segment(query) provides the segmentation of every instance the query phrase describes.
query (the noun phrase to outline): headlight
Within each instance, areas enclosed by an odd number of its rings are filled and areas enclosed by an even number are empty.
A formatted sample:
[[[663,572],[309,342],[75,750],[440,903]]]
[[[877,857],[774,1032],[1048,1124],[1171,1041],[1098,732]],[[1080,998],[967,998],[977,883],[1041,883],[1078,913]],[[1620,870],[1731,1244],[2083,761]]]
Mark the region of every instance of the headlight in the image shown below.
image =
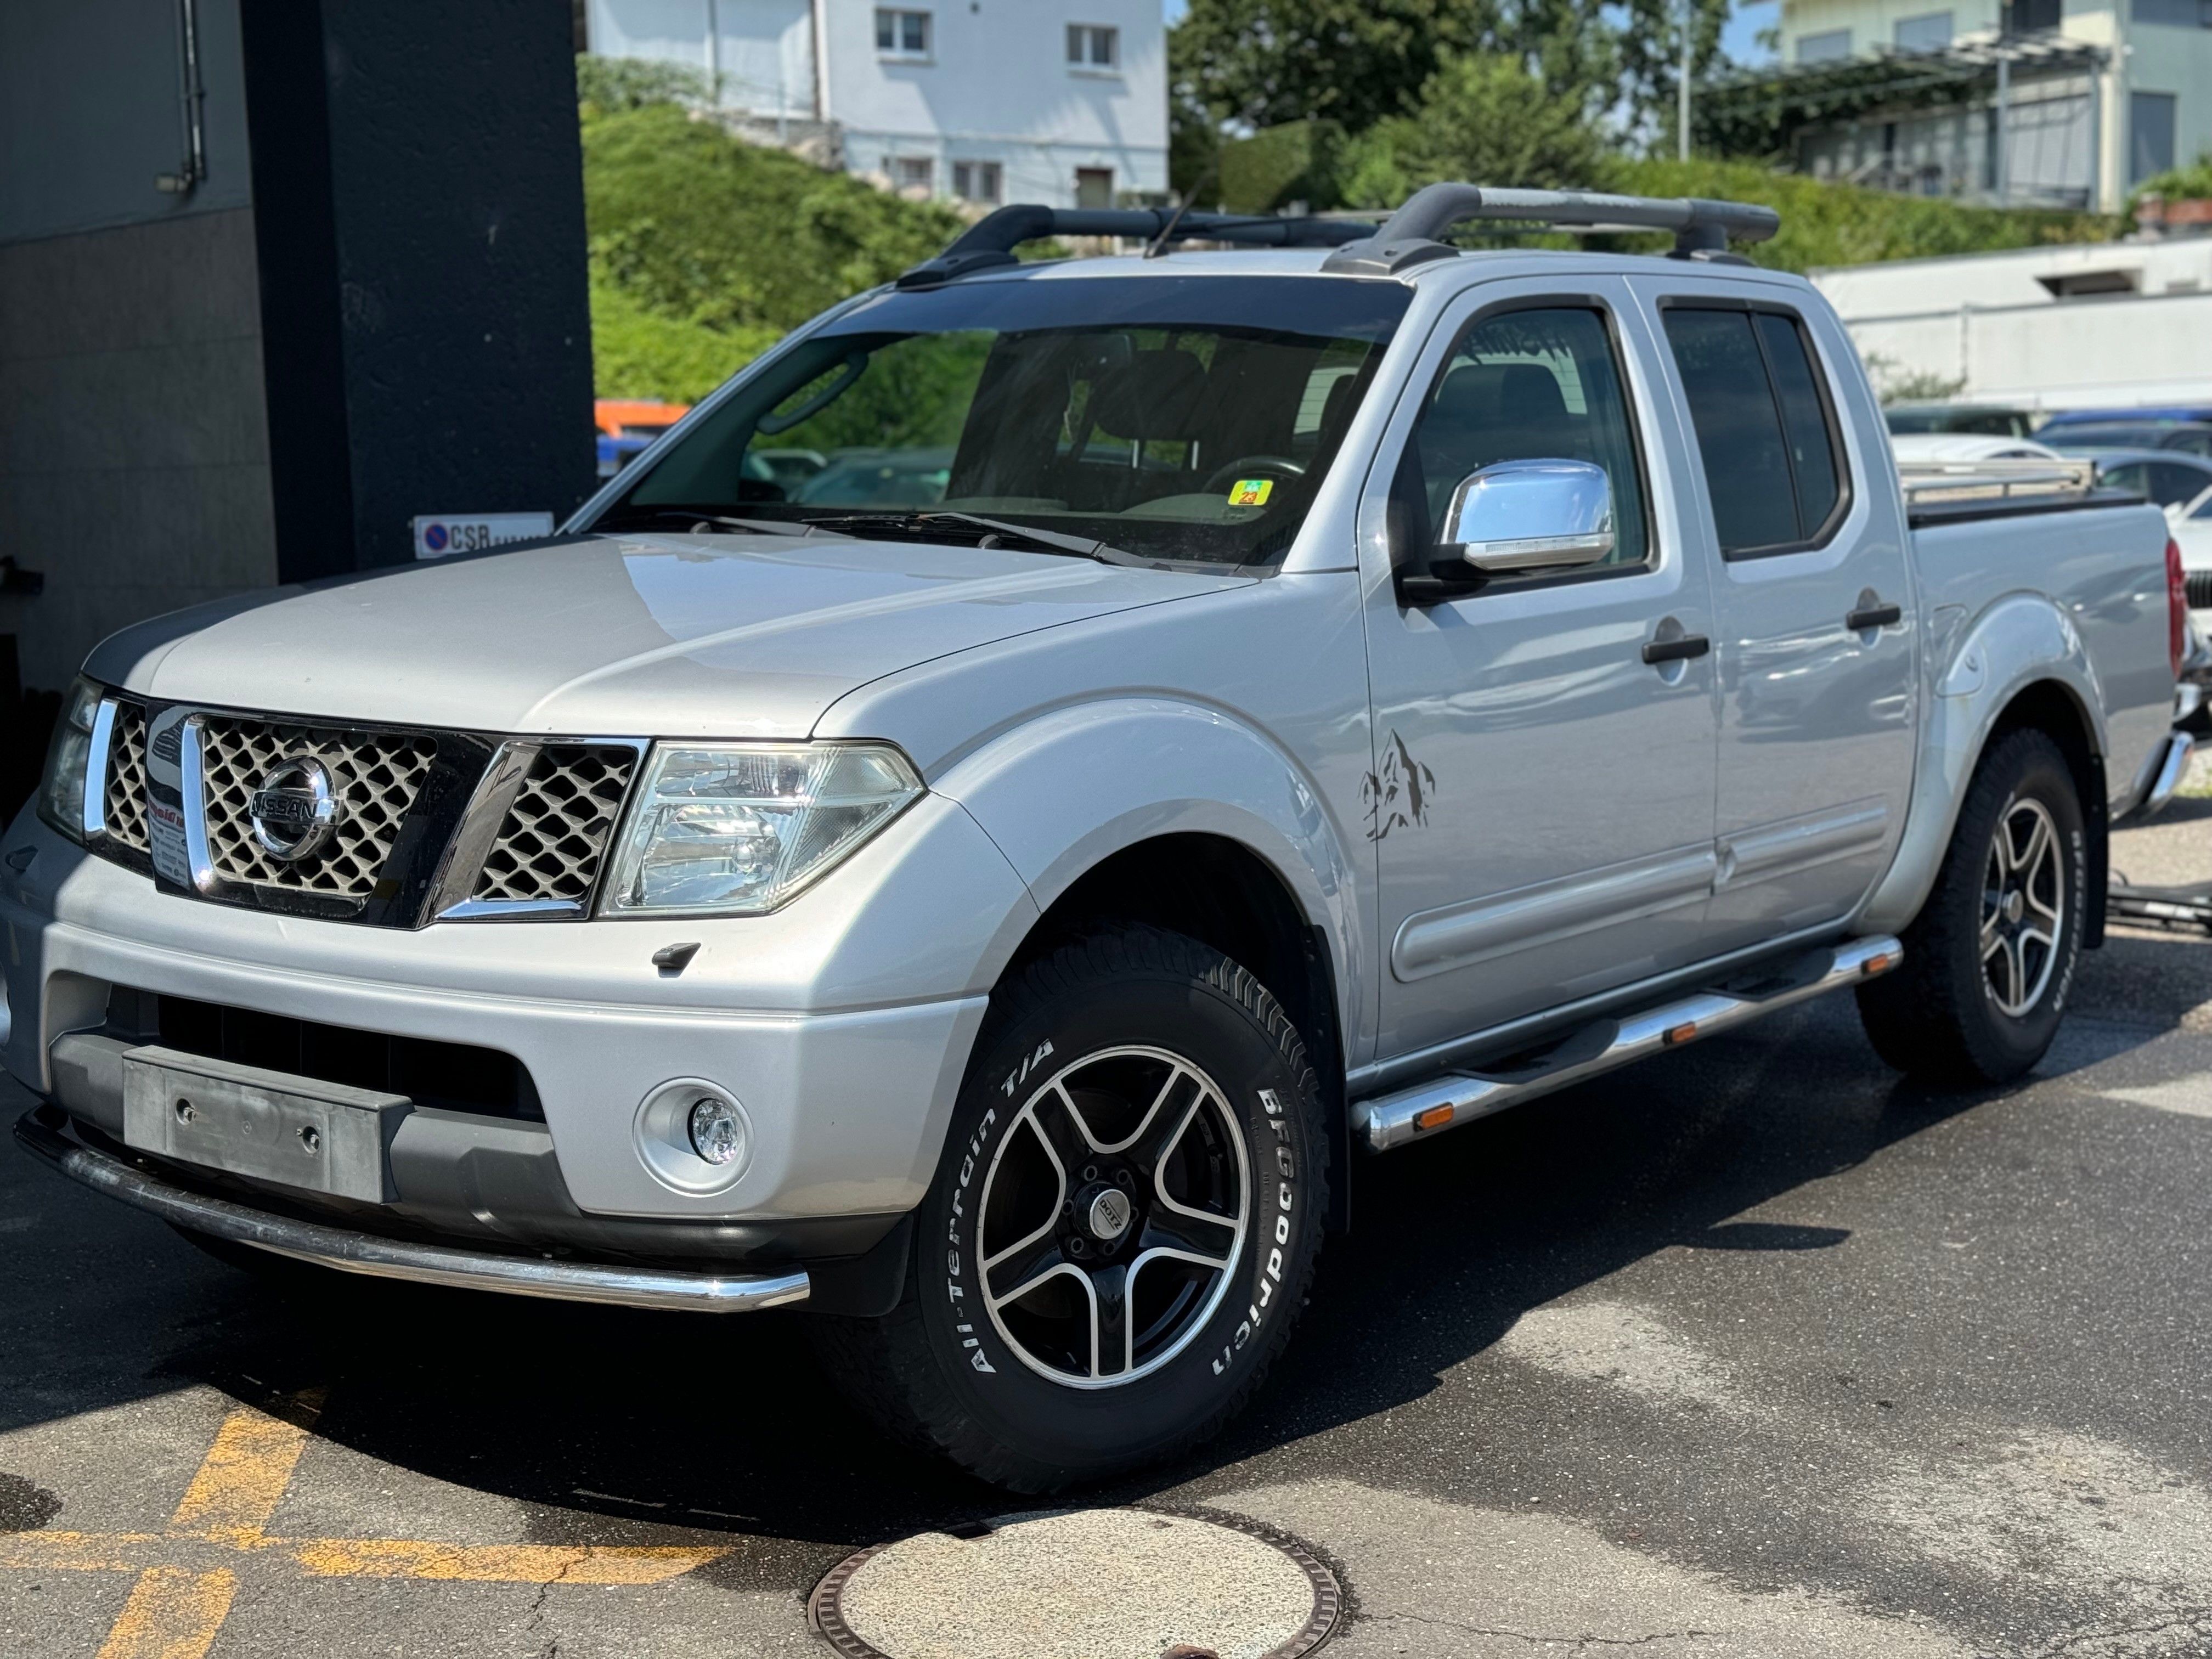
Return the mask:
[[[617,915],[693,913],[756,914],[774,909],[848,856],[924,790],[903,755],[885,744],[837,744],[656,746],[649,760],[610,875],[602,913]]]
[[[75,842],[83,843],[86,774],[94,728],[104,690],[95,684],[81,677],[71,685],[51,744],[38,796],[38,814],[49,826]]]

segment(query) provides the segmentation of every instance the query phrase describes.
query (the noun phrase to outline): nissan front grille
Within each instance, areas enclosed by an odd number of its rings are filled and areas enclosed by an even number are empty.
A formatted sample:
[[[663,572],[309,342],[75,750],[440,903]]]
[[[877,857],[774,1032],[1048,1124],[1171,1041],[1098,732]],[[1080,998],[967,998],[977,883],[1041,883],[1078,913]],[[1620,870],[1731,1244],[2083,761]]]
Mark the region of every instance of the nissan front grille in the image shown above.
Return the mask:
[[[609,738],[517,738],[469,732],[316,722],[276,715],[176,708],[110,696],[97,719],[88,769],[87,842],[94,853],[209,900],[368,925],[414,927],[438,920],[586,916],[626,795],[647,748],[646,739]]]

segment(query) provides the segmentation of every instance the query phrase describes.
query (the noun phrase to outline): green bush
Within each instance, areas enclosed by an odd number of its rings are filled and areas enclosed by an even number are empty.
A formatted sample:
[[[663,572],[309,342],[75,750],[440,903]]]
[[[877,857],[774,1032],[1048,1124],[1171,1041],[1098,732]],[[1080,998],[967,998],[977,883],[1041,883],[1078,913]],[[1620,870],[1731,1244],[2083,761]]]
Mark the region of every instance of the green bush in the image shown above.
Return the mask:
[[[623,107],[581,106],[586,206],[594,324],[595,378],[600,396],[696,397],[798,323],[940,251],[964,222],[946,207],[909,202],[785,152],[745,143],[665,100]]]
[[[2144,197],[2154,194],[2166,200],[2212,198],[2212,151],[2201,152],[2193,163],[2152,176],[2134,186],[2124,210],[2130,222]]]
[[[2111,240],[2122,228],[2114,216],[2079,212],[1969,206],[1939,198],[1904,195],[1772,171],[1757,162],[1694,160],[1686,163],[1669,160],[1615,161],[1609,171],[1607,187],[1629,193],[1668,197],[1704,197],[1770,205],[1781,215],[1781,231],[1772,240],[1738,247],[1760,265],[1796,271],[1816,267]],[[1664,238],[1620,238],[1622,246],[1664,247]]]
[[[1256,132],[1248,138],[1222,142],[1218,153],[1219,205],[1231,212],[1266,213],[1291,201],[1327,207],[1341,198],[1336,169],[1344,139],[1342,127],[1330,120],[1290,122]]]

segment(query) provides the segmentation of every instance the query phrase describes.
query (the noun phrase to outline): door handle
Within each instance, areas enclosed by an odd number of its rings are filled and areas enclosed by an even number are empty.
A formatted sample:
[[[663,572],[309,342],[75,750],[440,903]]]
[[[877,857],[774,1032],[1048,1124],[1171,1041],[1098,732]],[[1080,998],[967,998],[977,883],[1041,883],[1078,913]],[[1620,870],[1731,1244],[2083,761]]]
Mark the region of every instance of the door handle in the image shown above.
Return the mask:
[[[1902,621],[1902,608],[1897,603],[1878,602],[1863,603],[1846,614],[1846,628],[1852,631],[1875,629],[1896,624]]]
[[[1692,659],[1706,654],[1711,649],[1710,639],[1704,635],[1683,635],[1670,638],[1651,640],[1642,647],[1642,660],[1648,665],[1658,665],[1672,661]]]

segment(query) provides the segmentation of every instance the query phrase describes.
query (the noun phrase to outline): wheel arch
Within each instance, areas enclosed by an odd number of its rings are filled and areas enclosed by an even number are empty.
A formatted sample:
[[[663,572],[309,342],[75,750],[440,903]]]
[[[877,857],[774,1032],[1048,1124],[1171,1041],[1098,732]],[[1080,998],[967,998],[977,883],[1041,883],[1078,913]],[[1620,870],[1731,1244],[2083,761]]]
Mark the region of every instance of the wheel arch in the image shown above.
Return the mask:
[[[1996,603],[1958,637],[1932,674],[1911,805],[1897,856],[1860,915],[1862,927],[1893,931],[1908,925],[1927,899],[1945,858],[1966,792],[1983,757],[1998,738],[2019,729],[2044,730],[2058,744],[2075,778],[2089,842],[2083,943],[2086,949],[2101,945],[2105,918],[2110,803],[2106,769],[2109,744],[2101,689],[2081,635],[2060,611],[2042,596],[2014,594]]]
[[[998,844],[1025,882],[1040,914],[991,966],[993,981],[1089,925],[1114,921],[1142,921],[1192,936],[1238,961],[1268,988],[1304,1036],[1340,1148],[1345,1136],[1344,1076],[1358,1037],[1358,986],[1364,983],[1349,836],[1331,821],[1319,790],[1299,766],[1259,732],[1218,710],[1155,699],[1120,699],[1057,711],[965,757],[932,787],[959,801]],[[1336,1223],[1343,1221],[1345,1182],[1331,1183]]]

